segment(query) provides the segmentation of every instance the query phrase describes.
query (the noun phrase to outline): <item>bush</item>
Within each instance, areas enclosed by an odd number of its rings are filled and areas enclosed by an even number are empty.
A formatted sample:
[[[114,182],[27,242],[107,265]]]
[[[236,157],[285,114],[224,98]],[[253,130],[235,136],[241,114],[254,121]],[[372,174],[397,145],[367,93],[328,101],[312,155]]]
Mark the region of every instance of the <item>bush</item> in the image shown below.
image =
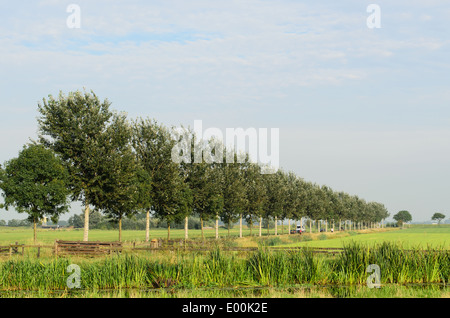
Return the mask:
[[[279,245],[283,242],[282,241],[280,237],[270,237],[272,238],[261,239],[258,243],[258,245],[263,246],[274,246]]]

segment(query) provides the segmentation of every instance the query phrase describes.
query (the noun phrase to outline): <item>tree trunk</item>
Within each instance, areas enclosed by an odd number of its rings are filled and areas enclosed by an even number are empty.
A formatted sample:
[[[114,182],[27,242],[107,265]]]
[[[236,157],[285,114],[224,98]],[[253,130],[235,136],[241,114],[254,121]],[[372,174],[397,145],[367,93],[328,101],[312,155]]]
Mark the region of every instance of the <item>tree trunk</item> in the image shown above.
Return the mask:
[[[240,224],[239,223],[240,228],[239,237],[242,238],[242,213],[240,216],[240,222],[239,220]]]
[[[230,221],[228,221],[228,237],[230,237]]]
[[[150,241],[149,240],[149,234],[150,218],[150,211],[148,210],[146,214],[146,242]]]
[[[121,242],[122,234],[122,217],[120,217],[119,220],[119,242]]]
[[[219,238],[218,231],[218,227],[219,217],[220,216],[216,215],[216,223],[215,228],[216,234],[215,232],[216,236],[216,240],[217,239]]]
[[[84,219],[84,232],[83,241],[88,241],[89,223],[89,216],[90,212],[89,208],[89,204],[86,198],[85,208]]]
[[[204,240],[204,236],[203,225],[203,219],[204,218],[200,217],[201,229],[201,234],[202,240]]]
[[[288,235],[290,235],[290,219],[288,219]]]
[[[188,238],[188,216],[186,216],[185,221],[185,240],[189,239]]]
[[[275,237],[277,234],[277,216],[275,216]]]
[[[170,240],[170,223],[169,222],[167,223],[168,229],[168,235],[167,239]]]
[[[262,235],[262,217],[260,217],[259,228],[259,237],[263,236]]]
[[[37,227],[36,220],[33,220],[34,234],[34,244],[36,244],[37,238]]]
[[[311,226],[312,221],[310,218],[309,223],[310,234],[312,234],[312,224]]]

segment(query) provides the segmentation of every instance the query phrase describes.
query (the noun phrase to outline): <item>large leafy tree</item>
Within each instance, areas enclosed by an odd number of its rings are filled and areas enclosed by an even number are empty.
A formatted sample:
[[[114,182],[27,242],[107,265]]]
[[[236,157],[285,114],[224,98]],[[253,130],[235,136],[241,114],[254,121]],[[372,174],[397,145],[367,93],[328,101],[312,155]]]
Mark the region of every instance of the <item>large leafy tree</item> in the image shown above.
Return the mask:
[[[263,175],[266,186],[267,196],[267,201],[265,207],[265,216],[269,224],[270,219],[272,219],[275,221],[275,235],[277,235],[277,222],[279,218],[283,216],[283,209],[286,198],[286,185],[284,182],[284,174],[281,169],[272,174]],[[268,228],[268,234],[269,232],[269,226]]]
[[[68,175],[67,171],[59,158],[50,149],[46,149],[43,145],[33,144],[24,147],[17,158],[12,159],[4,164],[4,169],[0,169],[0,187],[3,191],[4,203],[5,208],[12,206],[20,213],[24,212],[28,214],[28,220],[34,224],[34,240],[36,243],[36,224],[45,217],[49,217],[55,224],[58,220],[60,215],[68,211],[68,198],[69,192],[67,188]]]
[[[408,222],[412,220],[412,217],[408,210],[402,210],[393,216],[394,220],[396,220],[400,226],[404,224],[402,223]]]
[[[151,181],[150,193],[148,193],[147,206],[147,213],[153,210],[158,217],[166,221],[168,225],[168,238],[170,238],[170,225],[175,222],[179,222],[188,215],[192,203],[191,192],[184,179],[179,163],[172,161],[172,152],[176,143],[170,130],[154,121],[147,119],[139,119],[134,124],[133,144],[134,150],[142,168],[147,172],[147,179]]]
[[[203,155],[204,145],[205,141],[196,139],[198,138],[194,135],[192,136],[190,145],[191,149],[190,156],[190,162],[181,162],[180,167],[186,183],[189,187],[191,195],[193,212],[200,217],[201,234],[202,240],[204,237],[203,222],[208,220],[213,217],[213,210],[208,208],[210,201],[210,197],[212,194],[212,185],[208,177],[209,171],[211,168],[211,164],[205,161]],[[188,130],[186,133],[190,133]]]
[[[308,196],[307,215],[310,219],[310,222],[314,220],[320,220],[324,215],[326,211],[324,201],[326,198],[326,194],[320,186],[316,184],[310,184],[308,187]]]
[[[139,208],[146,213],[146,241],[149,241],[150,216],[152,211],[154,198],[153,178],[157,172],[157,171],[164,163],[164,151],[167,148],[165,138],[164,140],[162,131],[166,129],[154,120],[140,118],[133,123],[133,127],[132,142],[134,151],[138,164],[137,176],[138,188],[138,200]]]
[[[220,216],[222,220],[227,226],[229,236],[230,232],[231,224],[239,220],[245,211],[246,200],[245,193],[245,187],[244,176],[241,164],[237,162],[237,156],[234,152],[234,163],[225,163],[220,164],[220,169],[222,169],[222,180],[223,202],[223,209]],[[227,148],[223,155],[226,159],[226,152],[231,150]]]
[[[101,152],[101,156],[104,162],[99,168],[100,183],[103,190],[99,194],[99,199],[98,208],[102,210],[111,220],[118,222],[119,228],[119,242],[122,238],[122,221],[124,217],[131,217],[139,211],[139,205],[138,201],[140,198],[138,177],[143,175],[138,174],[140,171],[135,154],[133,153],[131,143],[132,130],[124,114],[114,115],[113,121],[110,126],[106,129],[102,143]]]
[[[206,172],[206,178],[208,187],[207,196],[206,212],[209,216],[213,216],[216,222],[215,223],[216,239],[220,238],[218,233],[219,225],[219,220],[220,216],[224,209],[224,180],[223,169],[221,169],[221,163],[214,162],[210,163]]]
[[[72,200],[81,200],[85,207],[84,218],[85,222],[83,240],[88,242],[90,205],[98,208],[103,192],[102,177],[99,171],[106,162],[102,156],[103,148],[109,146],[104,142],[107,137],[105,135],[112,122],[113,114],[110,110],[110,103],[107,99],[102,102],[93,92],[77,91],[65,95],[61,92],[57,98],[50,95],[48,99],[44,98],[42,104],[37,105],[41,116],[38,118],[40,143],[53,150],[61,157],[70,175],[69,184]]]
[[[445,215],[441,213],[437,212],[435,213],[434,213],[431,219],[433,220],[437,220],[439,224],[440,224],[440,223],[444,218],[445,220]]]
[[[255,163],[250,163],[248,167],[245,172],[245,184],[246,188],[245,192],[247,200],[246,211],[246,221],[250,226],[250,236],[252,233],[252,229],[254,222],[255,217],[258,221],[259,225],[259,236],[261,236],[262,219],[264,215],[264,207],[266,203],[267,199],[267,190],[263,182],[263,177],[262,173],[261,166]]]

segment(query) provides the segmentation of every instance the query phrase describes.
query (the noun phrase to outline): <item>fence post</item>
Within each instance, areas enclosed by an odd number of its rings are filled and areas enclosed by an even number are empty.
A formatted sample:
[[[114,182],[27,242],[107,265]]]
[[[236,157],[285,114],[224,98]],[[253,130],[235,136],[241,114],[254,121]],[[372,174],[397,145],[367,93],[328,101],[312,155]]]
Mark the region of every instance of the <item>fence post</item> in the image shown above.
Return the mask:
[[[55,249],[54,253],[55,251],[55,256],[58,256],[58,242],[59,241],[55,240],[54,251]]]

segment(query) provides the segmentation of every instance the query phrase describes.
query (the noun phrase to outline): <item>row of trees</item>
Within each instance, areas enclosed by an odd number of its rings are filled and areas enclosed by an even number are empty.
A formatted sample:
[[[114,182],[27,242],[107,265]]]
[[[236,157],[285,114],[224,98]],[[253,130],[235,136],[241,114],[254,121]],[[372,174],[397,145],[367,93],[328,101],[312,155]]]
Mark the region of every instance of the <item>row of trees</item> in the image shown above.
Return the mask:
[[[94,211],[90,213],[89,222],[89,229],[96,229],[109,230],[118,229],[118,224],[115,219],[110,219],[106,216],[98,211]],[[122,230],[146,230],[146,215],[143,213],[139,213],[131,218],[125,218],[122,223]],[[84,214],[75,214],[68,219],[68,225],[77,228],[84,228]],[[150,218],[150,228],[155,229],[157,228],[162,229],[167,228],[167,222],[164,221],[157,218]],[[197,217],[189,217],[188,224],[188,229],[201,229],[200,219]],[[182,229],[184,228],[184,222],[173,225],[173,228]],[[210,227],[214,225],[212,221],[205,224]]]
[[[66,96],[62,93],[56,98],[50,96],[37,106],[41,117],[38,117],[39,133],[38,140],[24,148],[17,158],[10,160],[0,171],[0,184],[5,200],[5,207],[14,206],[21,212],[26,211],[34,224],[45,215],[55,220],[68,209],[70,200],[84,202],[84,241],[88,239],[91,208],[118,222],[120,241],[122,220],[138,213],[146,213],[146,237],[148,241],[150,217],[155,216],[167,222],[169,238],[171,224],[183,222],[187,224],[189,215],[195,214],[201,221],[214,220],[216,225],[216,236],[219,218],[227,225],[244,220],[251,226],[258,223],[260,235],[262,220],[301,220],[306,217],[311,220],[333,220],[340,225],[343,220],[361,224],[381,221],[389,215],[382,203],[368,202],[361,198],[304,180],[293,173],[279,170],[271,174],[262,174],[262,165],[251,162],[248,155],[244,153],[244,161],[239,163],[234,149],[224,148],[220,153],[214,140],[198,140],[195,135],[189,142],[191,161],[197,163],[177,162],[172,160],[176,146],[182,137],[173,133],[174,129],[166,127],[150,119],[128,120],[125,114],[111,111],[109,100],[101,101],[93,92],[77,91]],[[230,155],[235,158],[234,163],[225,163]],[[207,160],[212,156],[223,160]],[[199,149],[202,158],[198,161]]]

